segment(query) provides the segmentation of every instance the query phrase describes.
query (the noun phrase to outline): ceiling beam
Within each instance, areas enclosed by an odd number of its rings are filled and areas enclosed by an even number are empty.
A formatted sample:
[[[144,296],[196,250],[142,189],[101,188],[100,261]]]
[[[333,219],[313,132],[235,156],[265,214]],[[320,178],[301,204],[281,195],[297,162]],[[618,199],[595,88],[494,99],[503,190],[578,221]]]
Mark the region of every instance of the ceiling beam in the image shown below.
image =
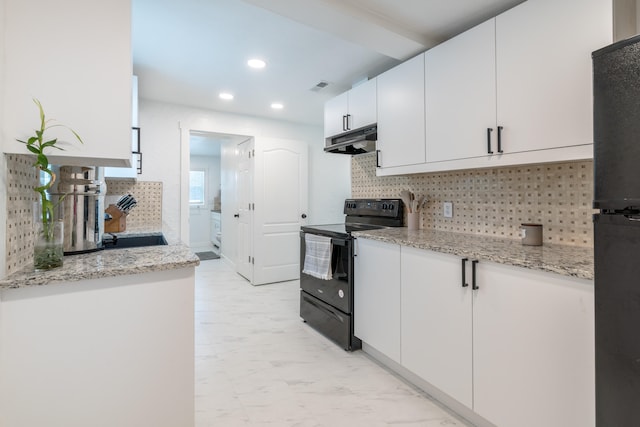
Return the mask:
[[[293,20],[302,24],[333,35],[337,37],[399,61],[404,61],[427,49],[432,44],[422,41],[418,41],[419,36],[406,34],[392,28],[376,16],[365,11],[334,1],[312,0],[242,0],[248,3]]]

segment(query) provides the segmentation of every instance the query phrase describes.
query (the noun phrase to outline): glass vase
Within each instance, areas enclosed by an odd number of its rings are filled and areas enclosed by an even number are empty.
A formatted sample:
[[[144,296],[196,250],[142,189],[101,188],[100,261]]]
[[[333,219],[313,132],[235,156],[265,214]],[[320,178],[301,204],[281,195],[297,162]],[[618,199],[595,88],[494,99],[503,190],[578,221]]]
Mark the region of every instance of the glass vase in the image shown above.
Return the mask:
[[[55,220],[43,222],[42,220],[34,222],[34,267],[36,271],[48,270],[54,268],[63,266],[63,247],[64,225],[63,220]]]

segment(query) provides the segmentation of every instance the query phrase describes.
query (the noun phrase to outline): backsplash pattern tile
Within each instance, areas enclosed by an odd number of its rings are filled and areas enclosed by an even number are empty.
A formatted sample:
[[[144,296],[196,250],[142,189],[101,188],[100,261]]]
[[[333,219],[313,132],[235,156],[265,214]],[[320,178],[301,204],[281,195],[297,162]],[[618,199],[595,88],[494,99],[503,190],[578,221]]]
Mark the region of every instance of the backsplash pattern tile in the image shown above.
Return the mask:
[[[129,213],[126,219],[127,231],[158,231],[162,230],[162,182],[135,181],[124,179],[106,178],[107,191],[105,201],[105,207],[116,202],[121,195],[131,194],[136,199],[137,203],[136,207]]]
[[[20,270],[32,263],[33,257],[33,205],[38,200],[33,188],[37,181],[36,172],[33,166],[34,157],[29,155],[5,154],[7,177],[7,218],[5,243],[7,256],[6,273],[8,275]],[[112,194],[113,204],[121,194],[134,194],[138,202],[136,208],[132,210],[127,219],[127,231],[145,230],[162,230],[162,182],[135,182],[124,180],[107,179],[107,191],[106,204]]]
[[[544,242],[587,247],[593,247],[592,201],[593,195],[593,170],[592,161],[531,165],[490,169],[480,169],[385,177],[376,177],[375,154],[366,154],[352,157],[352,198],[381,197],[399,197],[401,189],[409,189],[417,195],[426,195],[428,200],[421,213],[421,227],[424,228],[519,239],[519,228],[521,223],[540,223],[544,225]],[[453,202],[453,218],[444,218],[442,204],[446,201]]]
[[[33,165],[35,157],[28,155],[5,154],[7,177],[7,200],[6,249],[7,256],[6,273],[10,274],[23,268],[32,263],[33,257],[33,205],[38,200],[33,188],[37,182],[36,171]]]

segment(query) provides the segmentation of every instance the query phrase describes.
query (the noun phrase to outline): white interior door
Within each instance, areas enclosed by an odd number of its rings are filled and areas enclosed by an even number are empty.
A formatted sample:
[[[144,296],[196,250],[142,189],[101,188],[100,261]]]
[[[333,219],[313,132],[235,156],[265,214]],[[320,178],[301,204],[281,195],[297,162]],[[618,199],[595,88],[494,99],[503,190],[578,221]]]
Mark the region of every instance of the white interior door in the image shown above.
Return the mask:
[[[237,248],[236,271],[251,282],[253,281],[253,275],[254,271],[252,253],[253,239],[252,226],[253,222],[251,204],[253,193],[253,186],[254,162],[253,158],[254,144],[254,140],[250,139],[238,145],[238,154],[239,158],[237,176],[237,218]]]
[[[274,139],[257,139],[255,146],[255,208],[253,212],[254,220],[254,254],[255,260],[252,284],[257,285],[298,279],[300,274],[299,265],[300,260],[299,241],[300,226],[306,224],[308,200],[308,146],[303,142]]]

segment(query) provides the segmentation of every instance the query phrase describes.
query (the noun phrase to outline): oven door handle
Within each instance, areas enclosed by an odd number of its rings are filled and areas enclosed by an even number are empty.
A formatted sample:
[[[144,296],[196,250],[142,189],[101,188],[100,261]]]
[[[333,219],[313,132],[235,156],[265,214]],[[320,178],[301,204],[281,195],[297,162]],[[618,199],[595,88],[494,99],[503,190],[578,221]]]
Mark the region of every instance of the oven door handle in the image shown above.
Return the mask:
[[[305,302],[315,307],[319,310],[323,312],[341,323],[344,323],[344,319],[338,314],[334,311],[328,308],[315,303],[313,300],[308,297],[303,295],[303,298]]]

